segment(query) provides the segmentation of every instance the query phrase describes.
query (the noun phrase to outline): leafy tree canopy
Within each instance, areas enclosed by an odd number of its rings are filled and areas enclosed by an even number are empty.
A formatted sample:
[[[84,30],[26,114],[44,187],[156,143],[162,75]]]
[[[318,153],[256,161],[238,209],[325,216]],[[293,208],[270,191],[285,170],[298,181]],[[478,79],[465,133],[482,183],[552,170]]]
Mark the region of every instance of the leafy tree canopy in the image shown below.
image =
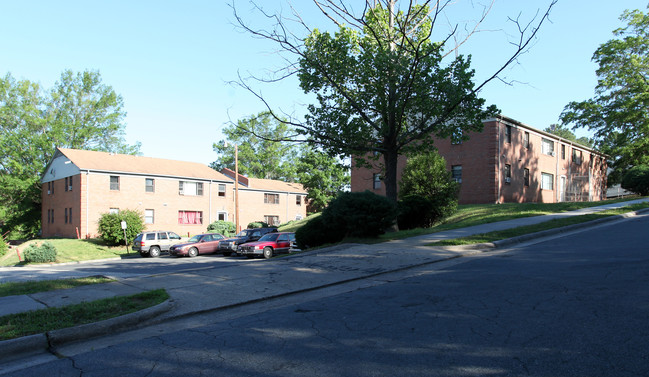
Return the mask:
[[[552,134],[567,140],[572,141],[591,148],[593,147],[593,141],[586,137],[580,137],[578,138],[570,128],[564,125],[558,124],[552,124],[544,130],[544,131]]]
[[[281,180],[288,182],[295,182],[297,178],[296,166],[299,155],[299,149],[294,143],[278,142],[280,140],[292,137],[295,132],[290,126],[273,118],[268,112],[263,112],[241,120],[224,128],[223,133],[227,138],[213,144],[213,149],[219,156],[210,166],[216,170],[227,168],[235,171],[235,144],[238,148],[238,157],[239,161],[238,168],[240,174],[256,178]]]
[[[594,97],[583,102],[571,102],[565,107],[560,119],[565,124],[571,124],[575,127],[586,127],[595,132],[595,141],[602,151],[612,157],[611,167],[616,170],[609,177],[609,183],[617,183],[628,169],[636,165],[649,164],[649,82],[649,15],[638,10],[627,11],[619,18],[628,25],[613,31],[615,37],[599,46],[591,59],[599,65],[596,71],[598,79]]]
[[[297,167],[297,172],[300,182],[308,192],[309,209],[315,212],[319,212],[324,209],[331,200],[335,198],[337,194],[347,189],[350,183],[350,172],[349,167],[344,165],[343,163],[323,152],[308,147],[305,152],[300,156]]]
[[[0,79],[0,186],[4,187],[0,193],[0,206],[4,215],[0,222],[2,232],[12,231],[17,236],[33,236],[39,231],[41,210],[40,183],[41,173],[54,154],[57,147],[95,150],[134,154],[138,152],[140,145],[127,145],[124,139],[123,100],[110,86],[102,84],[100,74],[94,70],[76,74],[68,70],[63,72],[60,79],[51,90],[45,91],[39,85],[28,80],[16,80],[9,73]]]
[[[397,160],[399,155],[429,148],[434,138],[446,138],[482,128],[482,121],[498,112],[495,106],[485,106],[485,100],[478,96],[478,92],[485,84],[493,79],[526,48],[538,29],[538,25],[517,25],[521,35],[519,42],[514,44],[513,53],[495,73],[481,84],[475,84],[470,56],[450,55],[458,47],[446,45],[457,37],[455,30],[438,40],[433,40],[435,26],[450,2],[422,1],[421,5],[411,1],[401,11],[396,5],[396,0],[367,1],[361,15],[354,14],[353,7],[341,1],[317,0],[314,4],[338,26],[335,32],[314,29],[302,21],[301,25],[309,34],[303,39],[296,37],[297,33],[288,30],[287,18],[266,16],[277,21],[276,27],[266,31],[248,25],[235,13],[240,25],[253,35],[276,42],[283,51],[296,56],[297,61],[288,63],[285,76],[297,73],[301,89],[316,99],[307,108],[303,121],[295,120],[290,121],[307,140],[322,147],[330,155],[356,156],[357,162],[365,164],[379,158],[385,173],[386,196],[395,202],[397,197]],[[268,102],[244,82],[240,82],[242,86],[252,91],[270,108]],[[303,18],[296,15],[298,25]],[[547,17],[547,11],[540,22]]]

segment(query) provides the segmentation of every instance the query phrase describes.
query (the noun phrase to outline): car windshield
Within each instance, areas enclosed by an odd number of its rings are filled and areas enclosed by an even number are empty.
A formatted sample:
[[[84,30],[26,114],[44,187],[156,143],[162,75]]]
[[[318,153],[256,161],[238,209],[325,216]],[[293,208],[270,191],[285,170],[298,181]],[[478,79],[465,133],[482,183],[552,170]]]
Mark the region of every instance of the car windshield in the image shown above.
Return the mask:
[[[196,235],[192,237],[186,242],[191,243],[195,243],[200,242],[201,238],[202,240],[203,235]]]
[[[246,237],[248,235],[249,231],[250,230],[243,230],[237,234],[237,237]]]
[[[277,239],[278,233],[270,233],[265,235],[259,239],[260,243],[262,241],[274,241]]]

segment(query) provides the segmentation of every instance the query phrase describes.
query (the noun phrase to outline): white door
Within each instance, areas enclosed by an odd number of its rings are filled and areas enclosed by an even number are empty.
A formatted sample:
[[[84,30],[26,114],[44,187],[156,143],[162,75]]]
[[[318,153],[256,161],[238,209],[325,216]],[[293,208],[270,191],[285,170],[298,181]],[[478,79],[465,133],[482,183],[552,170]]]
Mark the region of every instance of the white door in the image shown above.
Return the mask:
[[[558,201],[560,202],[564,202],[565,200],[565,194],[566,178],[565,176],[561,176],[560,179],[559,192],[559,196]]]

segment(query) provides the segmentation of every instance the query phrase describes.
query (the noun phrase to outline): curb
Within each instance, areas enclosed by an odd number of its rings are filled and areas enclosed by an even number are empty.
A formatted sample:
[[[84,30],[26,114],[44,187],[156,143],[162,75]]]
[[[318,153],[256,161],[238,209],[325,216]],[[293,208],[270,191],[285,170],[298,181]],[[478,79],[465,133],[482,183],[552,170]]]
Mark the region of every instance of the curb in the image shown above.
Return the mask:
[[[35,334],[18,338],[2,341],[0,341],[0,357],[2,361],[7,361],[32,355],[45,351],[49,351],[56,354],[56,347],[66,343],[70,343],[79,340],[92,338],[116,332],[118,330],[137,327],[139,323],[146,321],[153,317],[157,316],[169,311],[174,307],[173,300],[169,299],[164,302],[140,311],[120,316],[97,322],[61,329],[39,334]]]

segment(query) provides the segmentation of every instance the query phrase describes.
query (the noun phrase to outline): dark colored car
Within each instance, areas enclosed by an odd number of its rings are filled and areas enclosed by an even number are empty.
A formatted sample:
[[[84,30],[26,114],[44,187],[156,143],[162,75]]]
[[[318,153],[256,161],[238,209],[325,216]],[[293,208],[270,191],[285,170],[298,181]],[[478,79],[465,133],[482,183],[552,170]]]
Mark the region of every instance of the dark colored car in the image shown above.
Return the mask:
[[[267,259],[272,257],[277,254],[284,253],[289,253],[291,242],[295,240],[295,233],[285,233],[281,232],[279,233],[270,233],[263,236],[258,241],[247,243],[240,245],[238,253],[247,257],[250,258],[257,256],[262,256]]]
[[[181,256],[185,256],[194,257],[200,254],[210,254],[218,252],[219,242],[225,238],[225,237],[220,234],[214,233],[209,233],[205,234],[201,234],[193,236],[185,243],[177,244],[170,247],[169,251],[170,255],[178,257]]]
[[[239,245],[249,242],[256,241],[260,239],[263,236],[269,233],[277,232],[277,228],[256,228],[252,229],[245,229],[238,233],[235,237],[226,239],[219,242],[219,251],[223,253],[223,255],[228,256],[234,253],[238,252]]]

